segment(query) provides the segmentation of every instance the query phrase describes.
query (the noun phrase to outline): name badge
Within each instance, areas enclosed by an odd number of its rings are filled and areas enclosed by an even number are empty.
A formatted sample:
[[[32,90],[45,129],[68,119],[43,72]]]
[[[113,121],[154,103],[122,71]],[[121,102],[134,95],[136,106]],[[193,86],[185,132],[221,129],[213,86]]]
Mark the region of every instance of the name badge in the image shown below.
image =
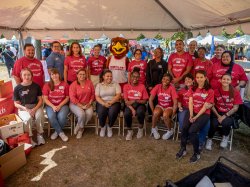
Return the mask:
[[[158,68],[162,68],[162,65],[158,65]]]
[[[60,59],[58,58],[57,56],[55,59],[56,61]]]
[[[59,86],[59,89],[64,89],[64,86]]]

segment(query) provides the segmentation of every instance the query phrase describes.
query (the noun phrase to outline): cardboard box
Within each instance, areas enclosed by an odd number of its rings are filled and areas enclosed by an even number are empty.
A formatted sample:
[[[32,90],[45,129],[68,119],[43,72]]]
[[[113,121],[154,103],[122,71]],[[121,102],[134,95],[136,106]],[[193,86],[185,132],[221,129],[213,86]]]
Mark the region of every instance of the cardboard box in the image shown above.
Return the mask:
[[[7,81],[9,82],[0,82],[0,98],[12,98],[13,94],[13,90],[12,81]]]
[[[0,135],[5,142],[6,142],[6,138],[17,135],[22,134],[24,133],[23,122],[16,114],[11,114],[7,115],[0,117]],[[17,123],[15,124],[9,125],[10,120],[11,121],[17,121]]]
[[[14,113],[15,109],[14,105],[14,101],[10,98],[0,98],[0,117],[6,115]]]
[[[26,158],[24,150],[24,145],[22,145],[20,146],[15,148],[9,152],[5,154],[0,157],[0,170],[4,179],[5,179],[9,176],[14,173],[20,168],[26,164]]]

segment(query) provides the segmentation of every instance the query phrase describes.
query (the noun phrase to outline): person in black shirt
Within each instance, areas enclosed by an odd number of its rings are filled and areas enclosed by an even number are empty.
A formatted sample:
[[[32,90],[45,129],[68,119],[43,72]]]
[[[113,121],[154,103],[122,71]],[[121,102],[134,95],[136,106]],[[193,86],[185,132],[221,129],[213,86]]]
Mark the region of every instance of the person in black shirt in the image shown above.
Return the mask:
[[[18,108],[18,114],[19,116],[24,122],[25,131],[29,133],[29,135],[31,138],[32,146],[38,145],[45,144],[45,141],[42,134],[43,134],[43,129],[42,125],[44,124],[44,113],[42,107],[43,102],[42,99],[42,92],[40,86],[32,81],[33,74],[32,73],[30,69],[26,68],[25,68],[21,70],[21,76],[22,80],[21,84],[17,85],[14,90],[14,103],[16,108]],[[32,136],[32,122],[34,121],[36,125],[37,135],[37,143],[33,141]]]
[[[155,58],[149,61],[147,66],[146,73],[146,82],[148,91],[150,94],[150,92],[153,88],[155,86],[158,84],[161,84],[161,79],[162,81],[163,76],[167,71],[167,64],[165,60],[163,60],[163,49],[159,47],[154,50],[154,52]],[[152,115],[152,112],[148,104],[148,111],[149,115]],[[154,101],[154,106],[156,106],[157,102],[157,98],[155,98]],[[147,120],[150,122],[151,122],[151,117]]]

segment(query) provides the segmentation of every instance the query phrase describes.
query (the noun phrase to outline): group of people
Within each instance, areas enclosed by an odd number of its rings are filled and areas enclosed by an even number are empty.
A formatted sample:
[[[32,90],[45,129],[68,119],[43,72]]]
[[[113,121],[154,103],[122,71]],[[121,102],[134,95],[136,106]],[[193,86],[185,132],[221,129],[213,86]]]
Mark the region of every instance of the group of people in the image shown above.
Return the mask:
[[[82,137],[85,125],[91,120],[94,111],[93,106],[96,102],[96,110],[101,128],[100,133],[101,137],[113,135],[112,128],[124,103],[124,119],[127,130],[126,140],[132,140],[133,134],[132,125],[133,117],[137,117],[139,123],[137,138],[143,137],[143,127],[147,109],[152,119],[152,126],[151,133],[155,139],[159,139],[160,135],[157,128],[157,124],[161,116],[168,131],[162,135],[162,139],[167,140],[174,134],[172,118],[177,115],[181,131],[181,148],[175,157],[179,159],[186,155],[186,145],[189,138],[193,146],[193,154],[189,162],[195,162],[200,159],[200,144],[205,143],[208,150],[212,150],[212,139],[217,127],[221,124],[223,139],[219,145],[225,149],[233,121],[232,117],[242,102],[239,92],[240,88],[243,88],[248,80],[242,67],[234,63],[233,57],[230,51],[224,51],[224,46],[217,46],[214,58],[210,61],[205,58],[206,48],[200,47],[196,52],[197,44],[194,40],[190,43],[188,52],[184,52],[184,44],[183,40],[176,40],[176,53],[171,54],[167,62],[163,60],[163,51],[160,47],[154,50],[154,58],[147,63],[142,60],[142,52],[139,48],[134,51],[134,59],[122,68],[112,69],[110,64],[119,59],[113,58],[107,64],[107,59],[100,55],[100,45],[94,46],[94,54],[87,61],[82,53],[80,44],[74,41],[69,48],[69,55],[65,58],[59,52],[61,45],[56,41],[52,43],[52,53],[46,59],[49,74],[51,78],[49,82],[44,83],[44,72],[41,62],[34,57],[34,45],[25,43],[24,50],[25,56],[16,61],[12,74],[16,81],[17,85],[14,90],[14,99],[19,115],[25,123],[26,130],[32,137],[32,129],[31,124],[35,121],[37,133],[37,142],[31,138],[33,144],[44,144],[43,131],[44,115],[43,106],[44,102],[48,119],[55,131],[51,136],[54,141],[58,136],[64,141],[69,141],[63,130],[64,126],[67,122],[67,116],[70,111],[76,116],[77,122],[74,132],[78,140]],[[121,79],[121,77],[125,76],[122,85],[116,82]]]

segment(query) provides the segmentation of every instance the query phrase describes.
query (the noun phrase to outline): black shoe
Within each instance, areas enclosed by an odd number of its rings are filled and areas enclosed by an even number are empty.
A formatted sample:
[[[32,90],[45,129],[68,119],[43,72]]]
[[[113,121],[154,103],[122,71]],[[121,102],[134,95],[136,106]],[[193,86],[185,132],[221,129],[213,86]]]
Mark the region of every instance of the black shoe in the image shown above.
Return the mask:
[[[184,156],[185,156],[187,152],[186,153],[186,149],[182,147],[176,155],[176,159],[180,159]]]
[[[190,163],[196,163],[200,158],[200,154],[194,153],[192,157],[190,159]]]

